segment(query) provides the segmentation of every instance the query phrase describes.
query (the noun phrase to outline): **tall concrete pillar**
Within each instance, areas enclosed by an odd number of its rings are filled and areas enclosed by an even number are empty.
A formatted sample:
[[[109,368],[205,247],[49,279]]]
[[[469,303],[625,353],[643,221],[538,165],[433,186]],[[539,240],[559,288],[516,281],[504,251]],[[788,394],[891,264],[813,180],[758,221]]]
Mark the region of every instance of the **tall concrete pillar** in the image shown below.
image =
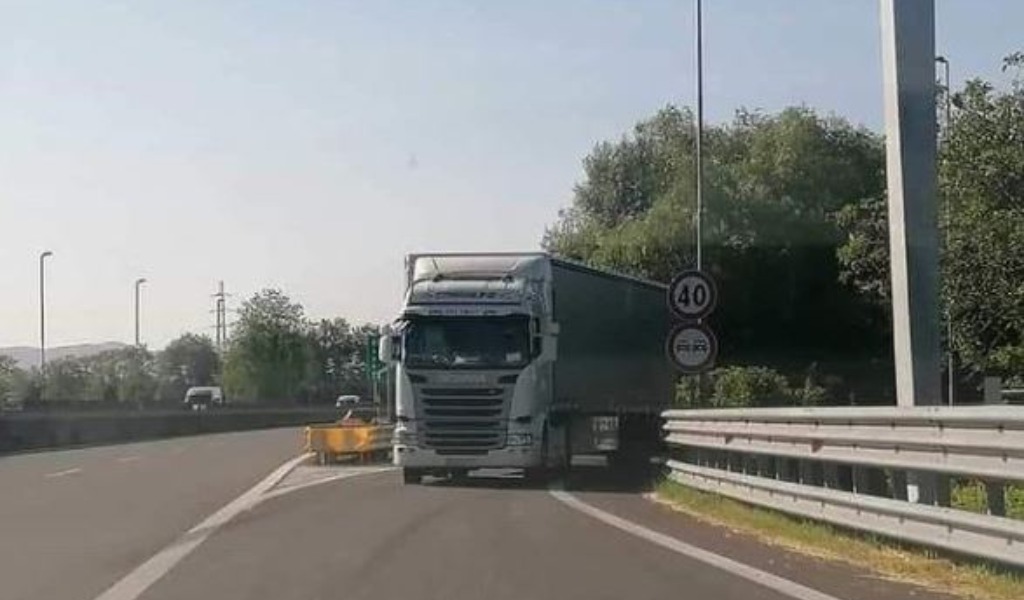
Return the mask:
[[[892,302],[897,400],[899,406],[941,405],[941,328],[939,300],[939,245],[936,156],[937,140],[935,54],[935,13],[933,0],[880,0],[881,12],[889,230],[891,258]],[[909,499],[930,503],[943,501],[938,478],[909,474]]]

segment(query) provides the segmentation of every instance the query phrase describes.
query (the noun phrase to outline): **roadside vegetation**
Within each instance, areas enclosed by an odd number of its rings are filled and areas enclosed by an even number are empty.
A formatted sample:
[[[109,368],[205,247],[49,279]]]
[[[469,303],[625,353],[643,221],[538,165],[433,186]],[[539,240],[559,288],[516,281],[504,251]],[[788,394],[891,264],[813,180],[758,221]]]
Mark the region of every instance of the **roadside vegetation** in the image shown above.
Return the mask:
[[[680,385],[676,400],[680,406],[743,406],[893,404],[894,395],[889,298],[889,268],[883,136],[836,116],[799,105],[773,113],[740,109],[731,121],[705,127],[704,268],[718,281],[720,304],[709,320],[720,341],[719,362],[724,368]],[[1005,58],[1006,86],[972,78],[957,90],[942,90],[938,111],[950,99],[950,119],[940,118],[939,178],[943,306],[950,308],[959,400],[979,401],[982,375],[1002,375],[1010,387],[1024,384],[1024,257],[1020,249],[1024,225],[1024,52]],[[660,281],[695,264],[694,117],[689,109],[670,106],[641,121],[623,138],[598,143],[583,161],[584,173],[569,205],[544,235],[543,247],[562,256]]]
[[[219,350],[207,335],[184,334],[156,353],[145,347],[124,347],[85,357],[47,361],[45,370],[20,368],[11,357],[0,356],[0,401],[7,407],[57,409],[175,407],[181,404],[188,387],[221,385],[232,402],[284,405],[332,402],[340,393],[368,396],[367,360],[374,360],[367,351],[368,342],[378,329],[372,325],[352,326],[343,318],[308,320],[303,307],[279,290],[267,289],[242,302],[226,346]]]
[[[693,489],[665,479],[656,488],[656,500],[695,518],[752,536],[764,543],[827,560],[838,561],[865,568],[882,577],[914,584],[971,600],[1018,600],[1024,597],[1024,577],[989,565],[954,561],[927,550],[908,546],[876,536],[864,535],[808,520],[791,517],[778,512],[749,505],[727,498]]]

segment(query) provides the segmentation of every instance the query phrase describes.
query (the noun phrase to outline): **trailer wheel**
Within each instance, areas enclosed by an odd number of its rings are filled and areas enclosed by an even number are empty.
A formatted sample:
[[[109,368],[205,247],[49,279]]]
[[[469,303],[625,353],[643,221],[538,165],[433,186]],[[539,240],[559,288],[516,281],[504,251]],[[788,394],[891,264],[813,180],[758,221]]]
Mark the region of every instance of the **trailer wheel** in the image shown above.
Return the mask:
[[[410,485],[420,484],[422,479],[422,473],[418,469],[408,468],[402,468],[403,484]]]

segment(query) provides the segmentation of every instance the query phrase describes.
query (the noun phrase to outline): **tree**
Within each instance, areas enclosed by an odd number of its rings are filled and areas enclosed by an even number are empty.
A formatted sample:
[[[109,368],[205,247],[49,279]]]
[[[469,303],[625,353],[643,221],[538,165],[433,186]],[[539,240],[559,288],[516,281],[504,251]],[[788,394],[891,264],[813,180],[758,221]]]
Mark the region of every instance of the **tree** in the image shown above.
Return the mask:
[[[224,366],[224,384],[229,396],[251,401],[287,402],[296,400],[306,375],[309,348],[305,331],[304,309],[279,290],[267,288],[243,303],[232,331]]]
[[[969,82],[951,98],[954,108],[948,130],[943,132],[939,164],[939,188],[944,207],[941,223],[944,243],[942,261],[943,303],[948,308],[952,326],[952,347],[962,363],[972,373],[993,372],[1011,376],[1024,374],[1024,253],[1020,249],[1024,235],[1024,81],[1021,77],[1022,54],[1016,53],[1005,60],[1004,68],[1019,71],[1008,90],[998,91],[989,83],[976,79]],[[890,271],[885,204],[881,196],[867,198],[856,206],[846,209],[839,222],[847,237],[838,254],[844,278],[869,299],[884,306],[888,303]]]
[[[145,348],[132,346],[128,346],[80,358],[79,361],[85,372],[82,388],[77,395],[77,400],[81,402],[99,402],[144,405],[154,400],[157,385],[153,355]]]
[[[365,338],[361,328],[352,328],[343,318],[334,318],[308,323],[308,337],[310,349],[309,380],[310,395],[320,401],[332,400],[342,393],[356,393],[365,396],[366,390],[363,353]]]
[[[117,398],[121,403],[144,404],[154,400],[157,388],[157,380],[155,374],[155,364],[153,355],[146,348],[132,346],[119,350],[117,366]]]
[[[71,357],[48,361],[42,371],[43,379],[43,400],[48,402],[65,403],[76,403],[89,400],[85,394],[88,387],[90,372],[88,367],[84,360]]]
[[[704,245],[705,267],[717,279],[722,301],[712,319],[719,333],[723,358],[740,363],[769,365],[785,372],[801,371],[811,361],[831,358],[852,365],[859,357],[884,353],[888,342],[876,308],[838,280],[839,266],[836,252],[843,239],[835,215],[860,199],[878,197],[884,188],[882,143],[879,136],[836,117],[821,117],[808,108],[794,107],[772,115],[741,110],[731,123],[706,128]],[[632,134],[614,143],[601,143],[584,159],[584,179],[575,188],[572,203],[545,233],[543,246],[555,254],[661,281],[694,264],[695,173],[693,155],[693,120],[689,111],[669,107],[634,127]]]
[[[188,387],[214,385],[220,376],[221,362],[213,343],[208,336],[186,333],[170,342],[163,351],[158,354],[156,362],[158,385],[157,398],[163,402],[181,402]]]
[[[6,355],[0,355],[0,404],[14,399],[16,379],[20,370],[14,358]]]

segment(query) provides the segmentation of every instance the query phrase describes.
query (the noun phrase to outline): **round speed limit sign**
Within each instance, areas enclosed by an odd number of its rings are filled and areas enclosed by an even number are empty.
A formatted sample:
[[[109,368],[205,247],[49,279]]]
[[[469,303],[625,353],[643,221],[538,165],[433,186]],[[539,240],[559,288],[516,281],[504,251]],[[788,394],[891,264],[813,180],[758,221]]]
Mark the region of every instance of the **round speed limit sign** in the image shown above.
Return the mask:
[[[711,278],[703,272],[695,270],[689,270],[681,273],[674,278],[668,288],[668,303],[673,313],[679,318],[696,320],[706,317],[714,310],[717,300],[717,289]]]

